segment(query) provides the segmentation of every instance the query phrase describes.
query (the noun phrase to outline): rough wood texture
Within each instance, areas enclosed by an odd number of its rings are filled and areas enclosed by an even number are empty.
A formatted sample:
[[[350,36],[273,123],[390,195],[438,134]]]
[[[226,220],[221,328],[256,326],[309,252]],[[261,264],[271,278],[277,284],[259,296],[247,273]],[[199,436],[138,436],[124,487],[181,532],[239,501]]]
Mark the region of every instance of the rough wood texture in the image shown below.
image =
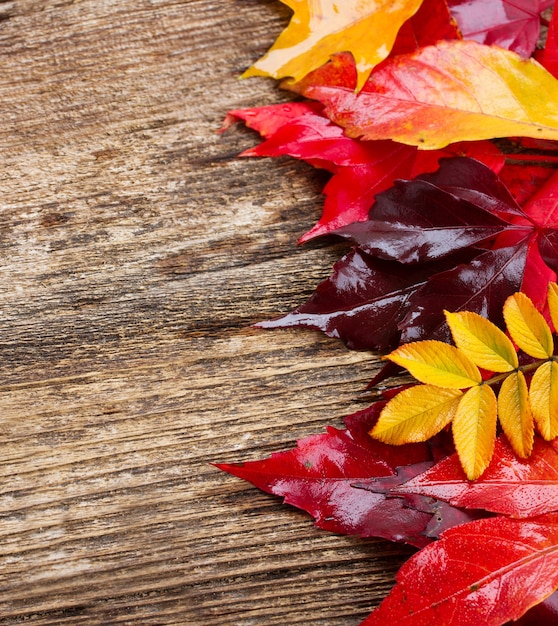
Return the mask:
[[[237,80],[238,75],[270,45],[289,17],[283,6],[270,0],[19,0],[0,3],[0,209],[0,327],[1,363],[0,624],[186,624],[195,626],[356,625],[392,586],[394,572],[410,551],[384,542],[341,537],[315,530],[309,517],[214,469],[209,462],[254,459],[286,447],[363,406],[357,397],[379,365],[371,355],[353,353],[313,332],[266,332],[250,329],[250,323],[278,314],[303,301],[340,252],[324,243],[297,248],[295,241],[319,216],[323,175],[291,160],[240,160],[233,157],[256,140],[252,133],[237,127],[220,137],[216,132],[227,109],[271,103],[288,98],[266,79]]]

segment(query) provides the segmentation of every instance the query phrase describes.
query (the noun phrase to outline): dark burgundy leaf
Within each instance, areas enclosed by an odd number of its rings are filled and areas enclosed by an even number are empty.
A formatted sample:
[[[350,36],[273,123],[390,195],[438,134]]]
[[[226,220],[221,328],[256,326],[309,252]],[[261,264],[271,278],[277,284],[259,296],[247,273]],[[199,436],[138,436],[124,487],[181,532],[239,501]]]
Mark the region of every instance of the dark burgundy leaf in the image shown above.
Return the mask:
[[[498,218],[495,211],[486,210],[480,205],[474,205],[424,180],[416,179],[412,185],[399,180],[389,191],[378,195],[369,221],[352,224],[334,232],[354,242],[363,250],[380,258],[394,260],[404,263],[429,262],[451,254],[460,249],[476,245],[510,228],[510,224]]]
[[[397,474],[392,476],[373,478],[353,484],[355,488],[369,491],[391,497],[405,497],[405,505],[412,509],[430,514],[431,518],[424,531],[425,536],[435,539],[439,537],[442,532],[454,526],[490,515],[483,511],[468,511],[462,508],[455,507],[447,503],[425,495],[415,494],[410,491],[403,493],[400,489],[401,485],[418,477],[429,470],[433,463],[429,461],[397,468]]]
[[[519,620],[512,622],[508,622],[509,626],[556,626],[558,623],[558,592],[555,592],[542,602],[529,609]]]
[[[401,343],[433,338],[448,341],[450,337],[441,308],[454,312],[459,311],[472,311],[490,319],[494,324],[503,325],[502,310],[506,298],[521,289],[529,245],[529,239],[525,238],[516,245],[485,252],[470,262],[433,276],[413,293],[408,302],[409,314],[398,324],[402,332]]]

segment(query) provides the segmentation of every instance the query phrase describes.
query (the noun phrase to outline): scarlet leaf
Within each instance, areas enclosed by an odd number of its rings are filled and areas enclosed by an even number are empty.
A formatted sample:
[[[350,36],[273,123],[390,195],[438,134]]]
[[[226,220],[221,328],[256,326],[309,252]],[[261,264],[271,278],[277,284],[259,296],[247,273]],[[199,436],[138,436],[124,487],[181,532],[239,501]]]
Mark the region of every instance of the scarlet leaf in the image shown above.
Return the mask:
[[[552,74],[556,77],[558,77],[558,42],[557,38],[558,12],[554,10],[547,34],[547,37],[544,49],[535,52],[535,58]],[[549,5],[551,4],[549,0]]]
[[[430,541],[422,534],[433,515],[407,508],[405,500],[353,488],[353,483],[373,477],[395,475],[395,466],[419,463],[430,458],[428,448],[422,444],[394,448],[371,439],[366,433],[375,422],[384,403],[376,403],[371,409],[351,417],[348,431],[330,427],[325,434],[311,436],[299,441],[296,449],[275,453],[268,459],[240,464],[218,464],[219,468],[250,482],[266,492],[285,497],[284,501],[311,513],[320,528],[338,533],[359,535],[363,537],[381,537],[395,541],[403,541],[421,547]]]
[[[501,48],[485,46],[472,41],[443,41],[408,55],[400,55],[386,62],[373,73],[364,90],[357,97],[352,90],[340,87],[309,87],[305,95],[325,103],[327,116],[345,128],[348,135],[368,139],[391,139],[426,149],[441,148],[453,142],[511,136],[558,139],[558,82],[538,64]],[[544,100],[530,97],[535,92],[545,92]]]
[[[384,626],[388,624],[427,626],[442,624],[449,626],[499,626],[509,620],[516,620],[531,607],[548,597],[558,586],[558,516],[553,513],[531,520],[521,520],[499,517],[478,520],[447,530],[437,542],[427,546],[411,558],[398,572],[396,585],[377,610],[363,622],[361,626]]]
[[[376,194],[389,188],[397,178],[411,178],[425,172],[436,171],[440,158],[467,155],[482,161],[495,171],[499,171],[503,164],[503,155],[490,142],[474,142],[452,145],[441,151],[419,151],[413,147],[389,141],[361,141],[347,137],[341,128],[330,121],[323,113],[323,106],[317,103],[290,103],[229,112],[224,124],[225,129],[236,119],[241,119],[251,128],[258,131],[266,140],[256,147],[243,152],[241,156],[276,156],[287,155],[304,160],[314,166],[328,170],[334,175],[323,190],[326,197],[322,216],[318,223],[299,240],[302,242],[353,222],[365,220],[372,205]]]
[[[519,459],[507,443],[501,439],[496,440],[493,458],[487,469],[480,479],[472,482],[467,479],[457,456],[453,455],[442,460],[430,469],[394,489],[394,493],[430,496],[447,502],[454,506],[491,511],[497,513],[521,518],[533,517],[558,510],[558,442],[548,442],[536,437],[530,460]]]
[[[512,50],[525,57],[530,57],[535,48],[540,33],[540,13],[545,9],[553,5],[553,0],[447,0],[452,14],[456,19],[464,39],[473,39],[480,43],[488,45],[495,45]]]

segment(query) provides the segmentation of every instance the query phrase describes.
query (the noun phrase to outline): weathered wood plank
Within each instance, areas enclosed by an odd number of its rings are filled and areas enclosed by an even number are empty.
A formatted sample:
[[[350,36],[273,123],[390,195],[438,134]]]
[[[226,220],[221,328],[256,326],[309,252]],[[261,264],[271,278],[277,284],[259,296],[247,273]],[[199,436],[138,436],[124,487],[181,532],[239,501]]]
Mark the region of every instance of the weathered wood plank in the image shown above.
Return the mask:
[[[373,355],[352,353],[313,332],[264,332],[249,328],[252,322],[283,312],[305,299],[342,249],[318,242],[299,249],[295,242],[319,214],[324,176],[293,160],[239,160],[232,157],[255,140],[252,133],[240,128],[216,134],[226,110],[287,99],[270,80],[237,81],[237,75],[268,47],[289,16],[281,4],[262,0],[104,1],[19,0],[0,4],[0,92],[3,122],[0,128],[0,404],[2,411],[0,471],[0,624],[191,624],[197,626],[298,624],[356,625],[390,588],[395,570],[409,551],[386,543],[334,536],[315,529],[308,517],[214,469],[209,462],[257,458],[286,447],[363,406],[358,395],[379,365]]]

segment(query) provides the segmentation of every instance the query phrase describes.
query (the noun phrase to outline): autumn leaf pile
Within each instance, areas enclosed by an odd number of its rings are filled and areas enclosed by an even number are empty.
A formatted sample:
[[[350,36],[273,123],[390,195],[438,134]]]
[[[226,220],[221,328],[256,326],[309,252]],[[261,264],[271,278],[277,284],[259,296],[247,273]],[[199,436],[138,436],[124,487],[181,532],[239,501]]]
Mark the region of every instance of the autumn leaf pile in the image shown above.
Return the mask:
[[[261,134],[263,141],[242,156],[292,156],[329,172],[322,217],[299,241],[330,234],[348,241],[351,247],[307,302],[278,318],[257,324],[262,328],[308,327],[340,339],[351,349],[380,351],[387,362],[370,385],[406,370],[415,380],[391,390],[384,399],[345,419],[346,429],[330,428],[264,460],[218,466],[310,513],[319,527],[334,532],[406,542],[419,549],[399,571],[394,589],[363,623],[367,626],[393,624],[455,626],[558,623],[558,308],[558,16],[551,0],[280,0],[293,10],[292,20],[268,52],[244,74],[277,78],[293,95],[293,102],[230,112],[223,127],[240,120]]]

